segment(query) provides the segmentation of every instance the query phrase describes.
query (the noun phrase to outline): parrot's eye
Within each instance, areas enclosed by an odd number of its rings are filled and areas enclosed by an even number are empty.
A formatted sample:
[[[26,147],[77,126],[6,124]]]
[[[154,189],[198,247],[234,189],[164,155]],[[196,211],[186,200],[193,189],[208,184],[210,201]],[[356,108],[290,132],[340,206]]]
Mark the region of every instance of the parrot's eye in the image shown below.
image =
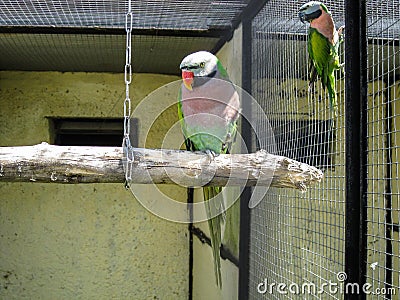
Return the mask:
[[[201,62],[199,66],[201,67],[199,68],[204,68],[205,67],[205,63],[203,62]]]

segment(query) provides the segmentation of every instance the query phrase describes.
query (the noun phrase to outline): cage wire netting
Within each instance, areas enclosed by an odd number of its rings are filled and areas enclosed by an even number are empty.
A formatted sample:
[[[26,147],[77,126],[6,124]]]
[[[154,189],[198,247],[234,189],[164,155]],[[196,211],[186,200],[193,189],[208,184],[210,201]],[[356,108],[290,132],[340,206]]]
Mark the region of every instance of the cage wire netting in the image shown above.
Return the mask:
[[[68,1],[63,0],[53,1],[21,1],[5,0],[0,2],[0,26],[45,26],[70,27],[125,28],[125,17],[128,7],[128,1],[112,0]],[[205,30],[218,27],[223,28],[231,26],[232,19],[236,17],[246,5],[248,1],[239,0],[219,1],[208,0],[204,1],[182,0],[167,1],[163,0],[148,0],[144,1],[132,1],[133,21],[133,28],[140,29],[163,29],[186,30]]]
[[[68,1],[64,0],[54,1],[16,1],[6,0],[0,2],[0,67],[4,70],[39,70],[107,72],[123,72],[125,57],[125,22],[128,1],[104,0],[92,1]],[[135,72],[178,74],[180,60],[189,53],[201,50],[211,51],[218,43],[224,30],[230,30],[242,11],[246,6],[249,0],[211,1],[149,0],[147,1],[132,1],[133,23],[132,49],[134,53],[133,68]]]
[[[2,55],[0,59],[0,65],[3,70],[53,71],[113,72],[123,72],[125,57],[125,47],[126,39],[125,35],[103,34],[66,34],[62,33],[50,34],[40,33],[36,34],[13,33],[0,35],[0,51]],[[187,53],[194,52],[204,48],[210,51],[219,39],[211,37],[203,37],[160,36],[132,35],[133,54],[133,70],[137,73],[148,73],[177,74],[180,59]],[[31,59],[34,52],[35,59]]]
[[[252,93],[267,113],[275,135],[278,153],[318,167],[324,171],[324,180],[318,185],[305,193],[287,190],[270,189],[264,200],[251,213],[251,225],[249,291],[250,299],[260,299],[259,283],[297,285],[308,284],[314,284],[317,291],[324,283],[333,282],[340,283],[336,275],[344,270],[345,222],[345,106],[345,77],[343,71],[336,71],[338,106],[338,116],[334,117],[329,106],[328,95],[323,91],[319,79],[314,85],[312,90],[308,89],[308,70],[307,35],[308,26],[301,23],[298,18],[298,9],[305,1],[282,2],[273,0],[267,2],[265,6],[252,21],[252,55],[253,62]],[[400,18],[397,1],[367,1],[368,79],[368,119],[367,129],[368,149],[367,236],[367,249],[359,249],[366,252],[366,282],[372,285],[373,291],[379,290],[380,294],[372,297],[387,299],[398,299],[400,271],[399,208],[399,152],[400,136],[399,132],[400,96]],[[324,1],[331,12],[337,28],[344,24],[344,1]],[[265,293],[265,299],[282,299],[295,297],[292,293],[282,294],[272,290]],[[343,299],[343,294],[325,289],[323,299]],[[339,47],[340,59],[344,64],[344,44]],[[316,293],[307,294],[307,299],[323,297]],[[261,138],[256,147],[268,149]],[[258,126],[263,127],[263,123],[259,121]]]
[[[279,154],[304,162],[322,169],[325,177],[323,181],[305,193],[289,190],[270,188],[265,198],[256,208],[251,210],[249,295],[251,299],[260,299],[261,295],[258,287],[260,283],[273,284],[299,285],[301,293],[302,284],[315,284],[316,292],[302,295],[308,299],[322,297],[317,292],[323,283],[336,280],[336,274],[344,269],[345,192],[344,109],[344,76],[342,71],[336,71],[338,99],[338,115],[335,119],[329,103],[328,95],[323,91],[319,79],[314,85],[312,90],[308,89],[308,64],[307,37],[308,25],[301,23],[298,16],[298,10],[305,1],[287,1],[283,6],[282,1],[273,0],[267,2],[265,6],[252,21],[252,50],[253,68],[252,89],[253,95],[266,112],[275,135],[276,145]],[[344,25],[344,10],[343,1],[324,1],[332,13],[337,27]],[[272,290],[264,294],[265,299],[290,299],[296,296],[290,293],[284,295]],[[261,139],[256,148],[269,148]],[[331,299],[339,299],[340,295],[327,292]],[[340,46],[340,57],[342,63],[344,46]],[[258,126],[265,126],[260,122]]]
[[[368,137],[368,175],[367,240],[367,282],[371,283],[374,288],[384,288],[389,292],[385,295],[375,295],[376,299],[398,299],[400,291],[400,241],[399,234],[400,196],[399,165],[400,153],[399,149],[400,143],[400,49],[400,24],[399,1],[367,1],[368,73],[367,133]],[[397,295],[391,295],[395,291]]]

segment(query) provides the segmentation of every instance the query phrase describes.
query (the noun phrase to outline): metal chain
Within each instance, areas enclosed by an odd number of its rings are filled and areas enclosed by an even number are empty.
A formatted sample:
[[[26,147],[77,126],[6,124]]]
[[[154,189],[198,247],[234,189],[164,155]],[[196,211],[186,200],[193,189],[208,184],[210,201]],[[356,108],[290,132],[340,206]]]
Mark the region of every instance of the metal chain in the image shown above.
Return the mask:
[[[130,124],[131,106],[131,102],[129,90],[132,79],[131,51],[131,37],[133,22],[133,17],[132,13],[131,0],[128,0],[128,11],[125,18],[126,42],[126,58],[124,70],[124,78],[126,90],[126,94],[124,102],[124,124],[123,149],[126,158],[125,181],[125,187],[128,188],[130,183],[132,179],[132,171],[134,159],[133,150],[131,145],[130,136]]]

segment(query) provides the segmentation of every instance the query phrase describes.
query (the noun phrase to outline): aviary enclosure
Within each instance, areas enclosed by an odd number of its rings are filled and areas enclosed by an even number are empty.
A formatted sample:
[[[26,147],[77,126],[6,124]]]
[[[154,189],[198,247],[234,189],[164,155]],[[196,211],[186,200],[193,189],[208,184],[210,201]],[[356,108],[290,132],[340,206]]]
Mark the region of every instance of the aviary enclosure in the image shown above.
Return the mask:
[[[308,82],[307,25],[299,21],[298,10],[306,1],[249,0],[211,1],[132,1],[132,70],[134,77],[131,90],[134,106],[158,87],[179,78],[179,62],[186,55],[197,50],[207,50],[216,54],[226,66],[233,82],[251,94],[269,118],[251,120],[259,132],[273,131],[276,147],[271,148],[269,135],[254,137],[252,129],[243,121],[241,135],[251,152],[263,149],[316,167],[323,171],[324,179],[304,192],[292,189],[270,188],[262,201],[254,208],[247,207],[253,189],[247,186],[240,197],[240,224],[232,229],[232,239],[239,237],[239,245],[225,244],[221,250],[223,261],[223,287],[221,291],[214,284],[207,230],[198,224],[178,225],[153,219],[126,200],[121,201],[129,215],[111,205],[113,213],[108,220],[98,217],[92,224],[88,216],[92,207],[79,208],[79,220],[67,211],[83,204],[59,200],[75,192],[42,185],[42,192],[29,190],[34,183],[1,183],[2,194],[0,200],[1,229],[0,298],[82,298],[181,299],[398,299],[400,292],[400,184],[399,180],[400,110],[400,15],[398,0],[323,1],[331,12],[337,28],[345,24],[344,40],[339,49],[343,68],[335,72],[338,104],[337,116],[332,115],[327,94],[319,80],[310,87]],[[0,1],[0,104],[0,146],[14,146],[45,141],[57,145],[120,146],[122,142],[122,108],[125,90],[121,75],[125,65],[127,1]],[[52,215],[51,208],[34,201],[44,191],[51,191],[59,208],[60,231],[39,220],[43,212]],[[95,240],[99,246],[101,236],[77,225],[81,223],[109,232],[104,252],[92,249],[98,258],[92,258],[83,250],[77,255],[73,250]],[[87,189],[79,189],[82,198],[95,203],[96,211],[109,211],[108,201],[92,200]],[[72,224],[87,241],[68,234],[69,245],[56,241]],[[13,231],[19,219],[28,222],[17,229],[44,241],[37,245]],[[29,195],[30,201],[41,207],[36,216],[28,213],[20,216]],[[141,118],[132,121],[134,145],[145,146],[137,128]],[[47,268],[34,264],[42,259],[42,243],[50,257]],[[162,137],[153,132],[148,147],[157,148]],[[94,264],[93,275],[85,265],[98,260],[107,261],[105,266]],[[39,103],[43,97],[43,104],[23,105],[33,94]],[[85,89],[88,76],[93,76],[93,93]],[[186,201],[186,190],[171,188],[170,193],[177,193]],[[175,111],[165,115],[167,122],[175,122]],[[142,230],[138,238],[124,238],[136,230]],[[127,225],[118,212],[129,218],[137,213]],[[41,85],[38,94],[29,83]],[[163,124],[156,128],[157,133],[166,131]],[[42,233],[55,237],[48,243]],[[107,185],[94,184],[106,193]],[[33,106],[38,117],[31,121]],[[69,253],[62,264],[56,264],[65,256],[64,251]],[[39,79],[47,75],[48,85]],[[4,171],[0,164],[0,182]],[[124,188],[120,183],[113,191]],[[56,85],[65,87],[62,93]]]

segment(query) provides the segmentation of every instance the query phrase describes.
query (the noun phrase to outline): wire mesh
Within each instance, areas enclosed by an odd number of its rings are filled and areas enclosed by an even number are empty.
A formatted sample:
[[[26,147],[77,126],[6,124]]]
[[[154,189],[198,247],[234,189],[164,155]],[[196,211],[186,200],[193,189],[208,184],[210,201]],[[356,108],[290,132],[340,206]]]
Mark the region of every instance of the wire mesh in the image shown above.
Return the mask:
[[[253,95],[266,112],[274,132],[278,153],[318,167],[324,170],[324,181],[305,193],[288,190],[270,189],[264,200],[251,212],[249,299],[291,299],[299,296],[305,299],[321,299],[320,288],[331,282],[337,282],[336,274],[344,270],[344,231],[345,217],[344,188],[345,184],[344,117],[344,71],[336,71],[338,99],[338,116],[334,117],[328,98],[319,81],[309,90],[308,83],[307,25],[301,23],[298,17],[298,11],[304,1],[287,1],[283,6],[281,1],[270,0],[252,21],[252,64],[253,68],[252,85]],[[344,10],[343,1],[324,1],[332,13],[337,27],[344,24]],[[298,293],[279,293],[276,287],[280,284],[291,286]],[[323,293],[323,299],[340,299],[341,295],[327,289]],[[269,148],[260,138],[258,148]],[[343,51],[344,47],[340,47],[341,62],[343,62]],[[264,125],[261,121],[258,125],[262,129]],[[303,294],[302,287],[307,287]]]
[[[71,71],[102,72],[123,72],[125,57],[125,36],[108,34],[34,34],[14,33],[12,34],[0,34],[0,68],[4,70]],[[146,35],[133,35],[132,39],[134,58],[132,62],[134,72],[138,73],[143,72],[151,73],[174,74],[179,73],[179,64],[182,58],[189,53],[201,50],[211,50],[219,39],[211,37],[154,36]]]
[[[398,1],[382,1],[378,4],[374,1],[367,1],[368,64],[368,150],[368,207],[367,220],[368,232],[367,249],[368,253],[367,270],[367,282],[371,283],[374,288],[384,292],[375,295],[376,299],[397,299],[400,288],[400,246],[399,231],[400,199],[399,166],[400,124],[399,120],[400,108],[400,15],[398,8]]]
[[[5,0],[0,2],[0,50],[2,54],[0,58],[0,68],[4,70],[37,70],[107,72],[122,72],[125,58],[125,20],[128,1],[107,0],[75,1],[60,0],[54,1],[19,1]],[[203,1],[171,0],[149,0],[145,1],[132,1],[133,23],[133,68],[134,72],[178,74],[180,60],[191,52],[214,49],[220,40],[224,31],[232,29],[242,10],[246,7],[248,0],[233,0],[225,1],[207,0]],[[161,30],[169,31],[168,35],[162,33]]]
[[[119,28],[125,28],[125,16],[127,9],[127,1],[109,0],[73,1],[62,0],[52,1],[31,1],[25,0],[21,1],[5,0],[0,2],[0,26],[44,26],[67,27],[86,27]],[[165,29],[188,30],[206,30],[210,28],[230,27],[233,19],[237,17],[249,1],[241,0],[218,1],[212,0],[199,1],[189,0],[149,0],[145,1],[132,1],[133,21],[133,29]]]

